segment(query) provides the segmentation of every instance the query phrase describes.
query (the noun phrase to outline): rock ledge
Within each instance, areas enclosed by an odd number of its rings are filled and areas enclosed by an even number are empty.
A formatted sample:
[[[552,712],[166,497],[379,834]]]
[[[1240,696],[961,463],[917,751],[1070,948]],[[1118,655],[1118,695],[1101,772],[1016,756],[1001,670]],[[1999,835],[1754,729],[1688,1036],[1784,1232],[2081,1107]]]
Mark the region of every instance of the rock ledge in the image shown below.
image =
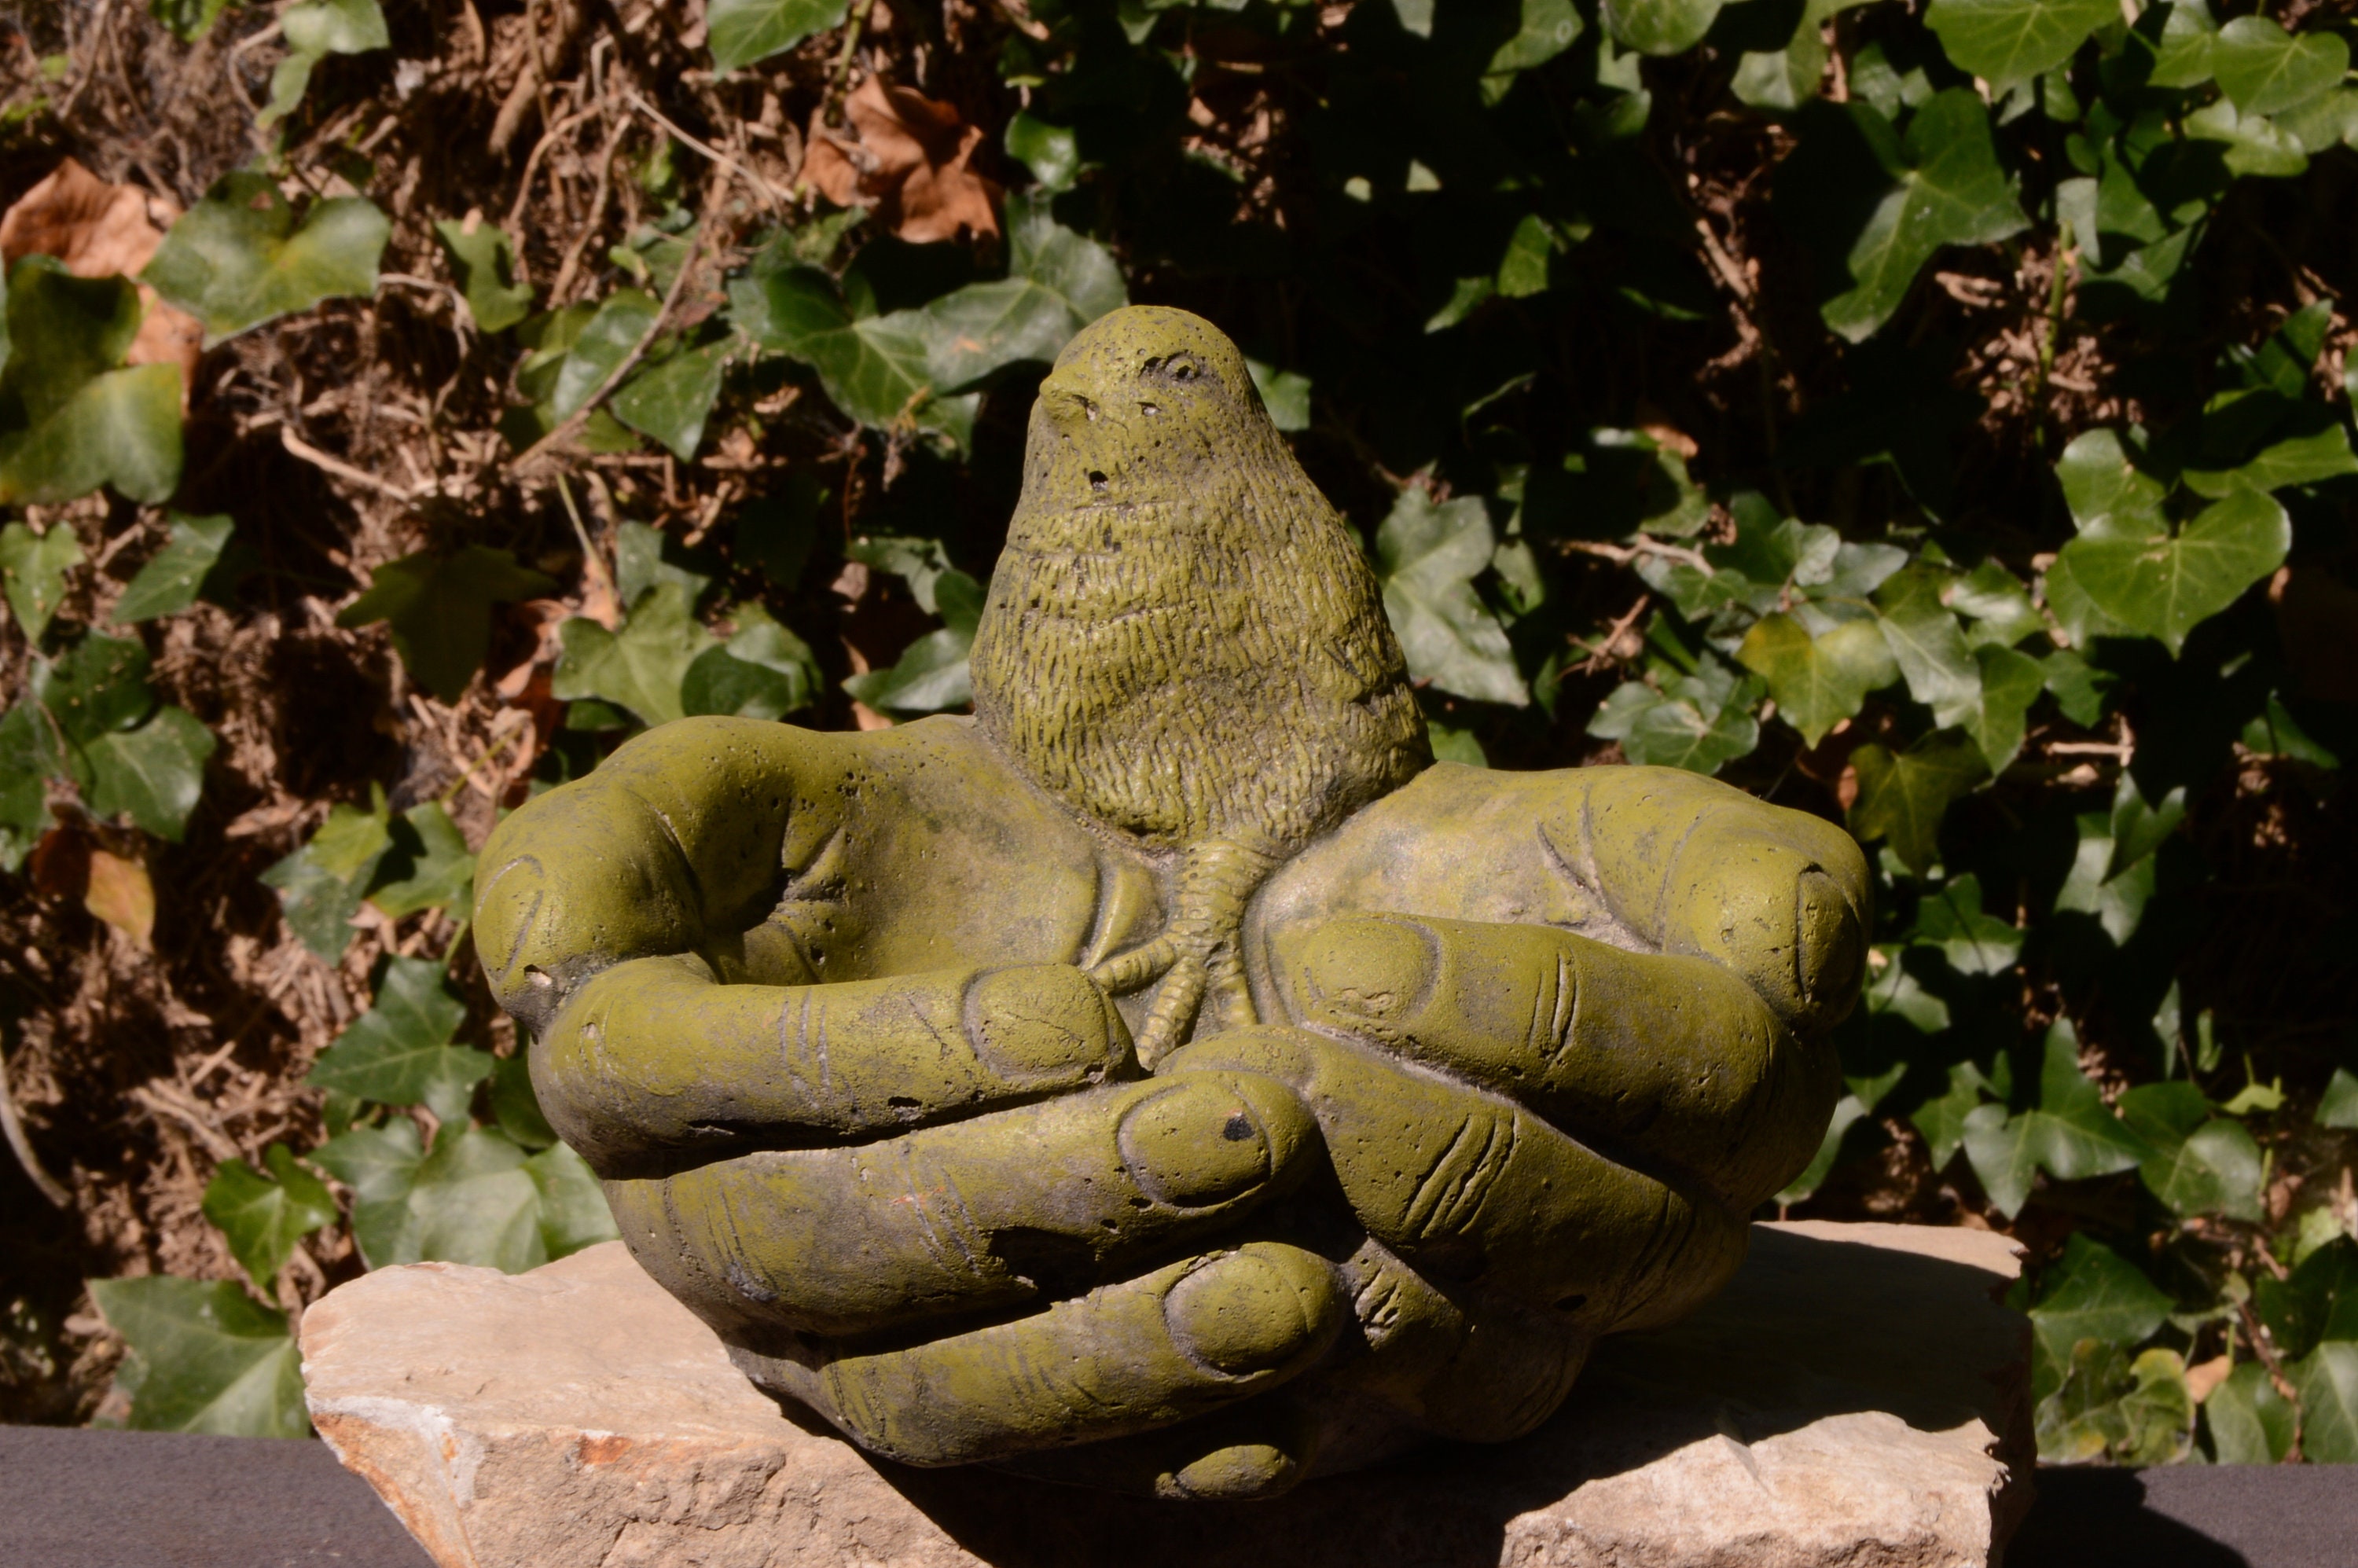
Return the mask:
[[[1989,1233],[1916,1227],[1801,1223],[1756,1227],[1751,1257],[1729,1290],[1683,1325],[1602,1346],[1564,1411],[1531,1437],[1497,1449],[1437,1449],[1396,1468],[1317,1482],[1276,1503],[1235,1507],[1160,1504],[1041,1486],[983,1471],[914,1471],[871,1460],[839,1438],[793,1421],[733,1369],[718,1340],[611,1242],[521,1276],[442,1263],[384,1269],[338,1289],[305,1314],[302,1345],[312,1420],[344,1464],[368,1480],[443,1568],[1196,1568],[1230,1562],[1419,1568],[1972,1568],[1991,1563],[2028,1503],[2028,1325],[1995,1302],[2017,1270],[2013,1245]]]

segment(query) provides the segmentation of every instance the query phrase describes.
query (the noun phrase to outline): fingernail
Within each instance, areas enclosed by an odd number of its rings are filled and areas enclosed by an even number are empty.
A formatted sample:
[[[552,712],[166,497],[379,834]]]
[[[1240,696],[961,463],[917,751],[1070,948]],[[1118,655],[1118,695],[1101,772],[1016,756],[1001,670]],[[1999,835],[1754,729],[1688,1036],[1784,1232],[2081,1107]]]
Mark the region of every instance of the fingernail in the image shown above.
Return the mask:
[[[1123,1116],[1117,1133],[1120,1153],[1131,1176],[1150,1197],[1180,1207],[1206,1207],[1241,1196],[1269,1180],[1271,1164],[1268,1138],[1256,1113],[1236,1091],[1210,1077],[1177,1084],[1136,1104]]]
[[[1273,1260],[1251,1250],[1225,1255],[1184,1277],[1163,1300],[1164,1316],[1177,1346],[1194,1360],[1233,1377],[1280,1368],[1299,1355],[1315,1339],[1320,1326],[1305,1308],[1299,1282]]]
[[[1803,999],[1813,1005],[1842,1005],[1858,986],[1864,957],[1863,935],[1858,916],[1836,882],[1826,872],[1812,868],[1800,878],[1797,909],[1798,976]]]
[[[1197,1500],[1241,1501],[1269,1498],[1291,1488],[1299,1478],[1300,1467],[1290,1454],[1271,1444],[1238,1444],[1217,1450],[1187,1465],[1157,1487],[1158,1495]]]
[[[1011,1081],[1023,1082],[1043,1077],[1057,1083],[1075,1082],[1101,1070],[1128,1045],[1128,1034],[1102,991],[1077,969],[1057,964],[1005,968],[983,975],[973,983],[966,1000],[966,1015],[979,1051]]]
[[[1332,1015],[1368,1023],[1381,1023],[1405,1013],[1427,989],[1436,961],[1430,933],[1408,921],[1365,918],[1333,920],[1299,935],[1279,938],[1280,962],[1298,978],[1301,1002],[1306,1013]]]

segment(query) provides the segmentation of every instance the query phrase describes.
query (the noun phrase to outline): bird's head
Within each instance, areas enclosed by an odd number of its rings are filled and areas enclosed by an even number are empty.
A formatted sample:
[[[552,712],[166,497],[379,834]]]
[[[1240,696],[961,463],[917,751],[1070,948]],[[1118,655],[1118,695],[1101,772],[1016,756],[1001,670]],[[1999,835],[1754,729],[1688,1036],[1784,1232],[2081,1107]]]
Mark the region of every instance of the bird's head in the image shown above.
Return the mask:
[[[1217,328],[1187,311],[1161,307],[1129,307],[1108,314],[1072,339],[1040,387],[1028,437],[1024,509],[1059,514],[1095,506],[1175,501],[1217,481],[1223,468],[1271,460],[1272,445],[1282,449],[1241,353]]]

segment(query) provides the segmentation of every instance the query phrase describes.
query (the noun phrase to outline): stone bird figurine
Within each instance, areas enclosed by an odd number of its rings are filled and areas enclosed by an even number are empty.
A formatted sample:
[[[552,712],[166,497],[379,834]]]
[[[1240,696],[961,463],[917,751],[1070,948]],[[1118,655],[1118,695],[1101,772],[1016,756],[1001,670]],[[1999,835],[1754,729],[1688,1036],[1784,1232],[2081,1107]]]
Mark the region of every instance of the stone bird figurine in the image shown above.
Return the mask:
[[[1136,1044],[1145,1066],[1186,1039],[1206,1002],[1217,1029],[1257,1022],[1238,943],[1245,905],[1257,887],[1293,854],[1360,807],[1402,785],[1432,761],[1427,735],[1374,577],[1351,530],[1310,481],[1269,418],[1238,348],[1208,321],[1176,308],[1135,306],[1108,314],[1072,340],[1042,386],[1031,420],[1022,494],[971,651],[976,709],[982,729],[1049,795],[1176,865],[1176,899],[1162,935],[1099,964],[1091,976],[1117,996],[1162,981]]]

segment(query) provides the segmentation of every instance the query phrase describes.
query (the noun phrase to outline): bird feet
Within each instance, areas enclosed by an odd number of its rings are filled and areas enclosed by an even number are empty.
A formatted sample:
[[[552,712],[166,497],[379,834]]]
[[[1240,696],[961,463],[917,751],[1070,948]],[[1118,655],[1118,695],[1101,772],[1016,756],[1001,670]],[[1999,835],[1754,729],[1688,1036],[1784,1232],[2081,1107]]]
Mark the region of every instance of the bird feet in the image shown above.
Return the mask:
[[[1239,946],[1244,913],[1250,897],[1280,862],[1278,858],[1224,838],[1200,841],[1187,849],[1181,869],[1174,911],[1163,934],[1147,943],[1103,961],[1089,975],[1111,995],[1131,994],[1162,981],[1135,1044],[1139,1062],[1151,1072],[1163,1056],[1188,1039],[1208,1000],[1215,1029],[1228,1029],[1258,1022]]]

